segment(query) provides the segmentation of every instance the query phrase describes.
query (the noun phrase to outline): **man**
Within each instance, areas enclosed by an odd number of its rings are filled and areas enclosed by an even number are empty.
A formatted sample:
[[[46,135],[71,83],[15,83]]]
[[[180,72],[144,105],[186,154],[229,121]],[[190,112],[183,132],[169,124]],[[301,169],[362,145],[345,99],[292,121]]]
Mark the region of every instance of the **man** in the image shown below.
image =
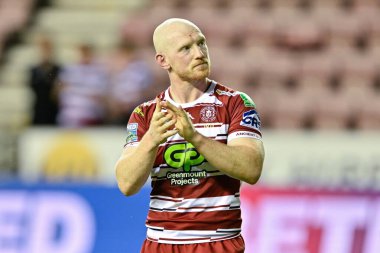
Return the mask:
[[[105,95],[107,88],[107,82],[105,70],[95,59],[95,53],[92,45],[86,43],[78,45],[79,61],[80,62],[71,64],[65,67],[59,76],[59,110],[57,120],[60,126],[77,128],[78,127],[96,126],[104,123],[105,111],[106,111],[105,100]]]
[[[137,193],[151,174],[152,184],[150,207],[146,223],[147,229],[147,237],[142,248],[141,253],[191,253],[218,252],[239,253],[244,252],[244,242],[241,236],[241,221],[239,191],[241,180],[253,185],[259,179],[263,165],[264,151],[261,139],[260,122],[253,102],[245,93],[236,92],[207,78],[210,72],[210,60],[205,38],[198,27],[185,19],[168,19],[157,27],[153,35],[153,40],[156,51],[156,60],[160,66],[168,72],[171,86],[153,101],[147,102],[136,108],[129,121],[127,141],[124,151],[116,165],[116,176],[120,190],[127,196]]]
[[[40,50],[41,57],[40,62],[32,67],[30,72],[29,85],[35,96],[33,110],[33,117],[32,121],[33,125],[55,125],[58,110],[57,91],[55,84],[61,68],[54,60],[54,49],[51,41],[47,36],[42,36],[38,41],[38,46]]]

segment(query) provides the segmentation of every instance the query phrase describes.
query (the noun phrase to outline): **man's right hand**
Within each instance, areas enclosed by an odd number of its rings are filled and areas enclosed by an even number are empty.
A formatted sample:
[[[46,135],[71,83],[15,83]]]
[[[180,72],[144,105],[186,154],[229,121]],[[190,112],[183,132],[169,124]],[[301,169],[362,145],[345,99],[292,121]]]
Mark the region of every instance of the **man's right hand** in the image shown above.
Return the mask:
[[[146,134],[150,140],[152,144],[156,147],[165,142],[167,138],[174,135],[178,133],[178,129],[173,128],[177,122],[176,118],[172,113],[168,112],[162,112],[161,101],[159,98],[156,98],[156,107],[154,112],[152,118],[149,129]]]

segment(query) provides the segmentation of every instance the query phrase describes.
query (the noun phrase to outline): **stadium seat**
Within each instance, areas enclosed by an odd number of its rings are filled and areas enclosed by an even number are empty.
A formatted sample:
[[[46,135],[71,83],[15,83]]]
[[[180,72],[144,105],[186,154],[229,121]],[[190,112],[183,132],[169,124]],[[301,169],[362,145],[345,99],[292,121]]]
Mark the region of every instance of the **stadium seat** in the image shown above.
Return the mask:
[[[14,88],[10,88],[5,86],[0,86],[0,128],[16,128],[25,127],[29,122],[29,118],[32,99],[32,95],[29,90],[23,87]]]
[[[230,49],[223,47],[219,48],[213,47],[215,48],[210,48],[211,68],[212,66],[211,74],[212,78],[222,83],[229,85],[236,86],[245,84],[245,74],[249,70],[249,66],[248,59],[244,56],[244,52],[238,51],[234,51]]]
[[[286,90],[281,93],[277,95],[276,101],[272,112],[271,119],[272,127],[278,129],[302,129],[305,125],[305,123],[309,115],[312,106],[311,101],[312,97],[308,94],[304,94],[301,90],[295,89],[297,90]]]
[[[299,69],[297,73],[300,83],[300,88],[308,88],[308,86],[313,86],[315,89],[320,90],[329,89],[328,85],[331,81],[333,77],[341,73],[341,64],[337,64],[339,60],[335,57],[332,57],[328,52],[320,53],[309,53],[304,56],[300,61],[299,65]]]
[[[362,106],[358,112],[357,116],[358,118],[358,128],[364,130],[376,130],[380,129],[380,98],[379,94],[373,94],[369,96],[367,96],[366,100],[367,102]]]
[[[349,122],[353,112],[349,106],[350,101],[346,101],[345,97],[338,92],[326,92],[322,94],[318,94],[318,98],[316,101],[313,112],[313,118],[316,129],[344,129],[348,128]]]
[[[378,73],[378,69],[379,65],[377,63],[375,58],[371,54],[365,53],[367,54],[353,54],[350,56],[350,60],[346,62],[344,66],[343,73],[343,79],[344,89],[348,89],[352,88],[355,89],[359,88],[364,90],[368,90],[372,88],[373,81]]]
[[[59,8],[76,9],[91,9],[95,11],[100,10],[105,10],[109,9],[113,10],[118,9],[118,10],[123,9],[126,11],[131,12],[146,5],[148,1],[136,0],[127,0],[129,1],[121,0],[106,0],[108,1],[100,0],[83,0],[79,1],[75,0],[55,0],[53,4]]]
[[[246,36],[244,40],[244,46],[247,47],[255,46],[270,47],[273,43],[274,36],[275,32],[275,21],[272,16],[258,11],[254,11],[249,21],[249,25],[247,24],[245,28],[244,32]]]
[[[327,42],[327,35],[324,29],[317,21],[303,17],[296,17],[296,18],[288,20],[279,24],[278,27],[279,32],[276,33],[276,46],[281,47],[288,50],[295,51],[311,51],[320,50]]]
[[[358,16],[354,14],[356,13],[337,12],[335,17],[329,20],[328,29],[330,41],[330,46],[335,47],[347,46],[351,46],[351,47],[355,45],[355,41],[359,37],[366,33],[369,33],[368,27],[364,21]]]
[[[297,77],[297,70],[296,63],[295,59],[290,57],[288,53],[277,51],[273,51],[268,54],[268,58],[263,61],[260,71],[260,80],[263,84],[267,83],[277,83],[286,87],[287,83]]]

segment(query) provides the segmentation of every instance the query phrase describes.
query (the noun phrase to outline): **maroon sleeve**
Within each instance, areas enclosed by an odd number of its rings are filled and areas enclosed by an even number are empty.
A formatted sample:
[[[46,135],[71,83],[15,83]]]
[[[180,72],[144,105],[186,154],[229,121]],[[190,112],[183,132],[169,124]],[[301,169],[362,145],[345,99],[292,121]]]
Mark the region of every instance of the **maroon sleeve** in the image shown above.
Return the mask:
[[[241,92],[237,92],[237,95],[233,96],[230,101],[228,109],[231,116],[230,125],[228,133],[228,141],[237,138],[250,138],[261,139],[262,136],[261,131],[261,124],[259,115],[257,111],[256,106],[251,98],[246,94]]]

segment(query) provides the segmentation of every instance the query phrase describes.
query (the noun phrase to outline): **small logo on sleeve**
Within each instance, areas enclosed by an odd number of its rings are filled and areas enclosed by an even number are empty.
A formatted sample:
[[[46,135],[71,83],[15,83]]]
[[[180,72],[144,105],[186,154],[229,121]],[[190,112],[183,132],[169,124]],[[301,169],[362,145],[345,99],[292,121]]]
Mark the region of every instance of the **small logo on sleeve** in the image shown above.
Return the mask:
[[[140,106],[139,106],[135,108],[133,112],[134,113],[135,113],[140,116],[143,117],[144,117],[144,114]]]
[[[240,125],[244,126],[260,131],[261,123],[258,113],[257,114],[256,110],[251,110],[249,111],[248,111],[243,114],[243,118],[241,122],[240,121]]]
[[[252,99],[246,94],[242,92],[239,92],[240,96],[244,103],[245,107],[256,107],[256,106]]]
[[[127,125],[127,131],[126,144],[128,144],[132,142],[136,142],[138,139],[137,135],[138,123],[131,123]]]

